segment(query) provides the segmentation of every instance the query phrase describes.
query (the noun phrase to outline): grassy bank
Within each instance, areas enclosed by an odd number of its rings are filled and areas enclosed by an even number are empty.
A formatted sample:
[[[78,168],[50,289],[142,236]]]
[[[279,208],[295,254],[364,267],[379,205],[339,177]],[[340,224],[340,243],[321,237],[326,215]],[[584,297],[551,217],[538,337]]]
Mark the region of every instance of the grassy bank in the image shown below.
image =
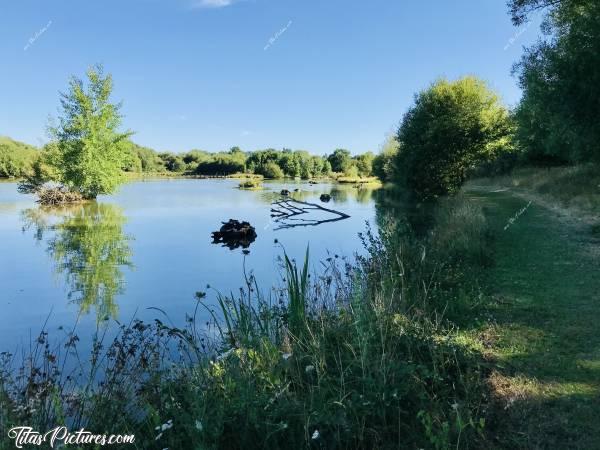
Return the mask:
[[[600,435],[597,424],[600,419],[600,358],[597,325],[600,315],[599,239],[594,220],[598,213],[599,177],[592,165],[567,168],[537,169],[522,169],[507,177],[473,181],[469,188],[471,198],[483,207],[494,237],[494,266],[487,270],[483,279],[488,301],[479,314],[481,320],[465,332],[465,338],[476,344],[494,368],[489,380],[495,411],[489,431],[490,438],[497,448],[589,449],[600,448]]]
[[[312,272],[306,262],[290,260],[282,249],[285,284],[273,294],[265,294],[251,276],[238,297],[215,295],[216,303],[208,302],[206,292],[197,292],[197,308],[185,329],[173,328],[158,320],[155,324],[134,323],[123,326],[115,342],[103,342],[100,335],[89,360],[77,362],[73,371],[64,371],[64,360],[73,361],[78,338],[68,333],[65,341],[54,344],[43,330],[22,367],[11,355],[3,354],[0,372],[0,429],[3,440],[9,426],[25,423],[43,431],[63,423],[100,432],[136,434],[136,448],[375,448],[478,448],[485,436],[487,399],[485,381],[487,370],[480,355],[459,333],[455,324],[470,317],[480,296],[473,276],[487,256],[487,227],[482,212],[460,198],[445,201],[434,212],[434,227],[418,238],[407,221],[397,216],[382,217],[380,236],[367,232],[362,236],[368,255],[351,262],[332,257],[321,272]],[[194,319],[205,308],[215,319],[207,325]]]
[[[539,168],[518,168],[508,175],[471,181],[468,186],[472,188],[478,186],[490,188],[507,188],[516,194],[540,204],[563,215],[586,221],[590,224],[600,223],[600,166],[592,164],[561,167]]]

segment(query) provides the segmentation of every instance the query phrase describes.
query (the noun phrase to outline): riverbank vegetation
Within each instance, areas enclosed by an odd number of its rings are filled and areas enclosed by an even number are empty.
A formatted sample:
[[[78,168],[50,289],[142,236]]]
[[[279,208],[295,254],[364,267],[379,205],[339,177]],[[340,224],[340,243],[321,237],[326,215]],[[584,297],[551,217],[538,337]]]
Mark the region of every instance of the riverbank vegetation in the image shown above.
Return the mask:
[[[38,429],[46,429],[52,424],[66,422],[77,428],[104,430],[108,426],[135,434],[138,448],[287,448],[292,441],[299,448],[356,448],[395,447],[440,448],[472,446],[484,438],[487,402],[484,378],[486,371],[479,355],[461,340],[449,318],[469,316],[471,296],[477,296],[477,288],[466,275],[487,251],[485,221],[467,222],[460,198],[443,205],[444,214],[437,215],[443,227],[451,223],[464,228],[462,246],[453,247],[456,236],[432,237],[446,232],[435,226],[422,238],[416,237],[409,222],[391,215],[378,237],[367,231],[362,238],[368,254],[354,261],[332,258],[324,272],[311,272],[308,250],[303,262],[295,262],[281,249],[285,283],[272,295],[259,289],[259,281],[248,276],[246,288],[236,297],[216,294],[216,307],[208,302],[208,292],[196,293],[197,307],[186,329],[175,328],[158,319],[154,325],[137,322],[124,326],[113,344],[98,339],[89,363],[83,361],[72,370],[65,370],[64,361],[76,353],[78,337],[68,332],[65,341],[55,342],[43,330],[19,372],[17,358],[4,352],[0,372],[1,424],[6,428],[24,421]],[[208,326],[193,319],[205,307],[214,319]]]
[[[0,135],[0,178],[20,178],[31,174],[33,169],[33,165],[39,154],[38,150],[34,147],[11,139]]]

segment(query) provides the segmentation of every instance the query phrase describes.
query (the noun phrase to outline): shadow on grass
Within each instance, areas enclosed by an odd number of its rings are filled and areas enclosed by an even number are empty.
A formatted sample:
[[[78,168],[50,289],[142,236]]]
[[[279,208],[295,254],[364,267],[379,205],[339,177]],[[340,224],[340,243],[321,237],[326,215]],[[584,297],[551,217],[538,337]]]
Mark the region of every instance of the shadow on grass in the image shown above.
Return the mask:
[[[489,381],[496,400],[490,429],[499,448],[600,449],[600,335],[597,331],[600,317],[600,266],[596,252],[589,250],[594,241],[590,228],[572,221],[558,221],[556,214],[534,203],[520,214],[527,202],[507,192],[479,192],[473,195],[474,201],[483,202],[495,236],[495,265],[487,272],[485,280],[493,301],[484,308],[493,318],[487,325],[478,328],[477,332],[486,336],[489,355],[496,368]]]

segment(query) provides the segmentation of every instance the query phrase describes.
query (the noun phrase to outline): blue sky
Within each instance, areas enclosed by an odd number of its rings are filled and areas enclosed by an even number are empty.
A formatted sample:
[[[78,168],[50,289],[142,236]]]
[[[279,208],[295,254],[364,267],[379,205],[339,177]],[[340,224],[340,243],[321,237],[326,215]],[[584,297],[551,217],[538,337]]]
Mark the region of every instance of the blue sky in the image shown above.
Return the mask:
[[[516,81],[510,74],[512,64],[521,56],[523,46],[534,42],[539,34],[537,23],[517,29],[511,25],[503,0],[88,0],[19,0],[0,3],[0,134],[37,145],[47,140],[45,133],[48,116],[57,114],[59,91],[65,90],[70,74],[83,75],[87,66],[100,61],[115,80],[114,100],[123,100],[124,126],[136,132],[134,142],[161,150],[182,151],[194,148],[216,151],[236,145],[248,151],[266,147],[302,149],[321,154],[343,146],[355,153],[378,149],[387,134],[396,127],[416,92],[440,76],[451,78],[473,73],[488,81],[508,105],[514,105],[521,96]]]

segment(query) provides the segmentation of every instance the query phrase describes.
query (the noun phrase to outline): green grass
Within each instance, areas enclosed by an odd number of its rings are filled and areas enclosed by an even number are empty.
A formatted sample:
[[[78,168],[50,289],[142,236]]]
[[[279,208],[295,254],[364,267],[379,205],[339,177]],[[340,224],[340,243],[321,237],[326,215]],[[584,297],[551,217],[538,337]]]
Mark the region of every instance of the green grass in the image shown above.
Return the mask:
[[[497,402],[495,428],[491,432],[500,448],[600,449],[600,332],[600,267],[597,248],[598,240],[588,226],[568,220],[559,220],[555,213],[534,203],[505,230],[506,223],[529,203],[510,192],[471,192],[474,201],[484,204],[495,238],[495,266],[487,271],[486,283],[492,295],[492,302],[481,311],[481,324],[465,333],[474,339],[494,364],[495,369],[489,380]]]
[[[511,174],[492,178],[474,180],[468,184],[472,186],[482,185],[508,188],[516,192],[533,198],[538,202],[552,209],[560,210],[564,214],[569,214],[585,220],[600,227],[600,165],[590,164],[564,167],[544,168],[522,168],[514,170]]]

